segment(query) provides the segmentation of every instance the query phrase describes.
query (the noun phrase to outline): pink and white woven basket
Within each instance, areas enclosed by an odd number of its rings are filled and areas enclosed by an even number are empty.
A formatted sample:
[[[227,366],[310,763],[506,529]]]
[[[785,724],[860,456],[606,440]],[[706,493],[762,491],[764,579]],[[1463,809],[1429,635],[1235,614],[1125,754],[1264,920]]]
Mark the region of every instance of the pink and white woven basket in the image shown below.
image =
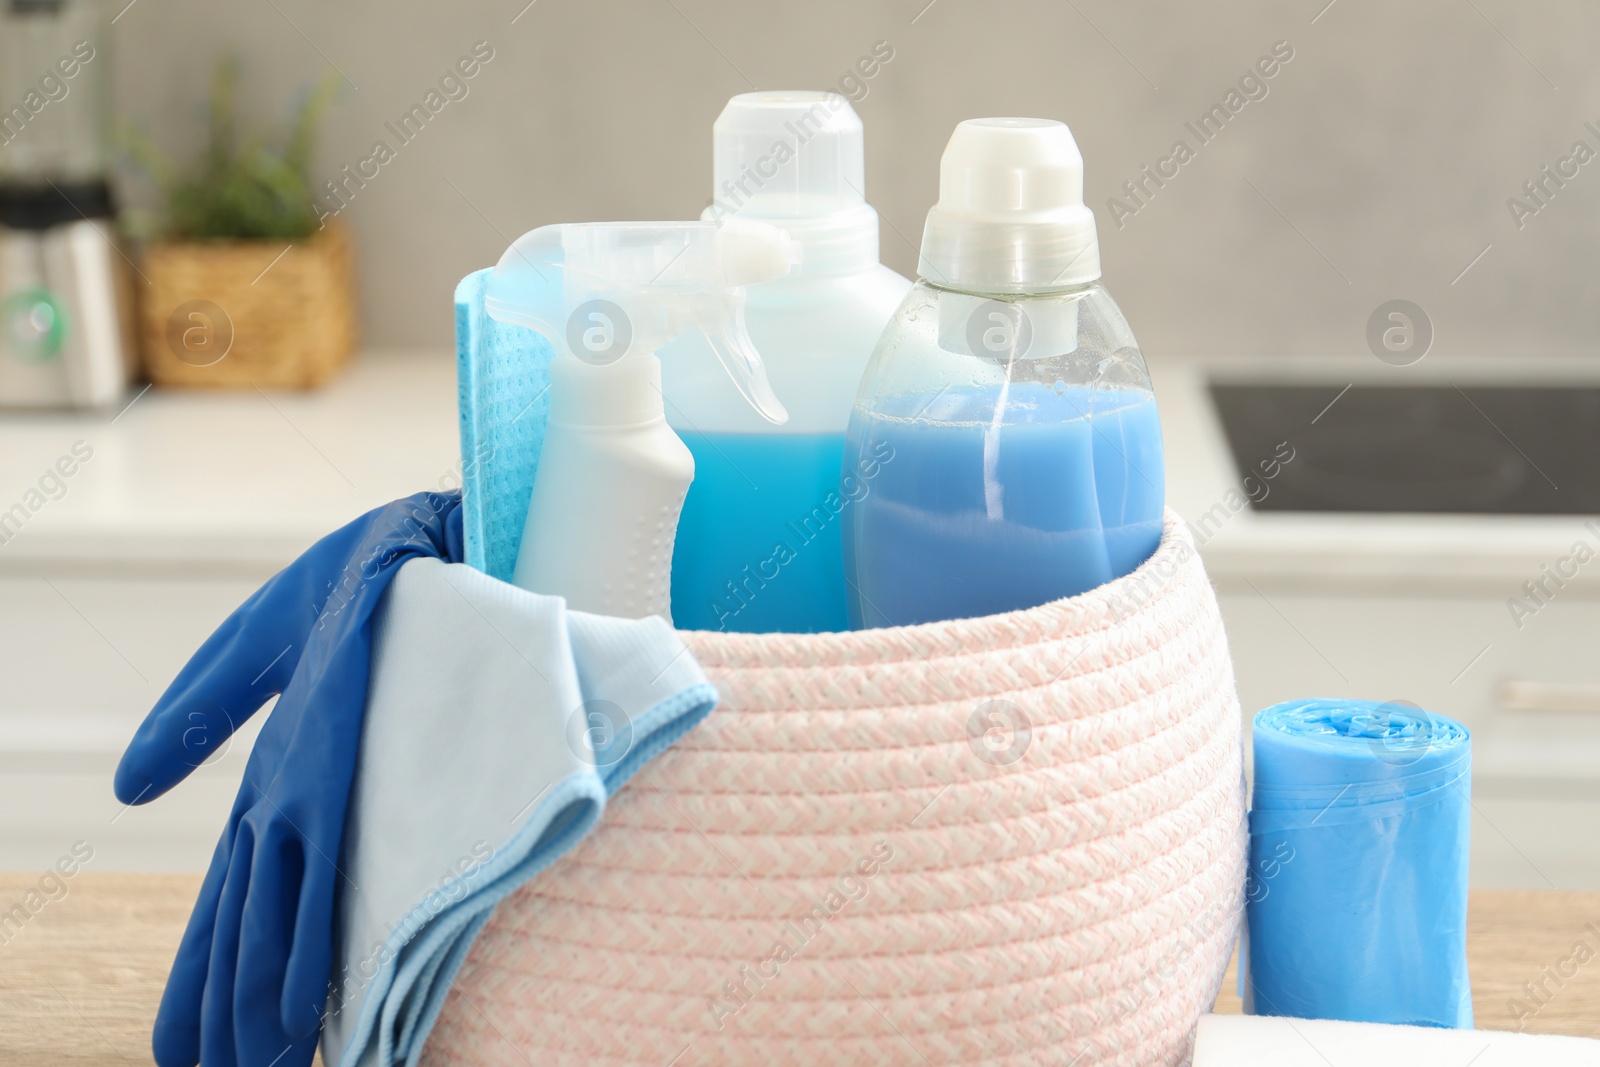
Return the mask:
[[[1194,1024],[1215,997],[1236,934],[1246,860],[1239,706],[1219,610],[1186,526],[1169,512],[1160,549],[1138,572],[1080,596],[1009,615],[829,636],[685,634],[724,701],[698,729],[640,773],[612,802],[601,825],[574,853],[503,902],[477,940],[425,1048],[424,1065],[578,1065],[1003,1065],[1178,1064],[1187,1062]]]

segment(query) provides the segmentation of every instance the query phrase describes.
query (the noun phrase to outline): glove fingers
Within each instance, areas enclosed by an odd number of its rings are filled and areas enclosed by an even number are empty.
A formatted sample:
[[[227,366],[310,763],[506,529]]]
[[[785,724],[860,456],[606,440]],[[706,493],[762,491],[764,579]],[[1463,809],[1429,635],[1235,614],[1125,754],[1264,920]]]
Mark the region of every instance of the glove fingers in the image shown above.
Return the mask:
[[[241,917],[239,957],[233,999],[233,1033],[239,1067],[305,1067],[310,1063],[315,1046],[316,1027],[292,1038],[281,1025],[279,1008],[299,903],[304,866],[300,844],[286,821],[270,820],[257,847],[248,892]]]
[[[401,558],[421,553],[459,561],[464,549],[459,495],[424,492],[374,509],[317,542],[294,562],[260,588],[218,628],[183,668],[136,732],[115,772],[114,789],[122,803],[145,803],[168,791],[225,744],[229,737],[272,696],[282,692],[294,674],[314,629],[325,627],[347,611],[365,618],[383,589],[371,578]]]
[[[281,691],[298,663],[311,613],[304,609],[291,616],[268,616],[252,610],[253,597],[212,635],[178,675],[137,730],[120,761],[112,781],[117,798],[126,804],[145,803],[160,796],[223,748],[232,734],[275,694]]]
[[[219,897],[212,941],[208,976],[202,1002],[201,1023],[201,1062],[204,1067],[237,1067],[233,1023],[236,975],[240,957],[241,921],[247,897],[254,860],[256,829],[249,821],[240,824],[227,877]]]
[[[313,628],[337,617],[352,600],[362,596],[374,552],[393,541],[403,528],[401,518],[427,497],[427,507],[442,514],[459,503],[459,498],[422,494],[375,509],[319,540],[293,563],[273,577],[226,619],[187,663],[140,726],[118,765],[114,780],[115,793],[123,803],[143,803],[163,794],[208,758],[270,697],[281,692],[295,671]],[[413,524],[427,534],[427,524]]]
[[[160,1002],[152,1033],[152,1052],[159,1067],[195,1067],[200,1058],[201,1011],[219,902],[228,873],[237,827],[230,823],[219,840],[181,941]]]
[[[292,949],[287,964],[281,1006],[281,1022],[286,1031],[295,1036],[314,1034],[321,1024],[328,997],[328,987],[333,965],[333,925],[337,891],[342,876],[331,860],[313,851],[305,854],[305,872],[299,891],[299,906],[294,925]]]

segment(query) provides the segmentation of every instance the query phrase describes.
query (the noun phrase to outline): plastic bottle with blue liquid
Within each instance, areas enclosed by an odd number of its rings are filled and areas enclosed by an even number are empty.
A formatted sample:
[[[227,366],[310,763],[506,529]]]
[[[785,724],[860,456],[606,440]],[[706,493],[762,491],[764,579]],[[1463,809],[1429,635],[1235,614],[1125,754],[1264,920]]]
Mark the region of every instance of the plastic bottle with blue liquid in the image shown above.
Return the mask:
[[[1095,219],[1083,200],[1083,159],[1067,126],[1048,120],[996,117],[960,123],[941,159],[940,198],[927,217],[917,281],[881,337],[859,388],[849,423],[841,487],[854,502],[843,512],[845,569],[852,626],[874,627],[973,617],[1026,608],[1086,591],[1133,571],[1155,551],[1161,535],[1164,494],[1162,438],[1154,395],[1140,349],[1120,310],[1102,285]]]
[[[852,503],[838,479],[848,422],[858,383],[876,341],[912,283],[879,263],[878,215],[864,200],[864,154],[862,122],[844,97],[834,93],[785,91],[743,94],[732,98],[714,125],[714,199],[702,218],[761,221],[784,230],[802,249],[801,263],[787,276],[747,289],[742,321],[790,418],[780,426],[764,419],[744,402],[702,337],[687,334],[664,350],[666,420],[693,454],[695,475],[682,511],[672,560],[671,597],[673,622],[680,628],[749,632],[826,632],[849,628],[841,530]]]

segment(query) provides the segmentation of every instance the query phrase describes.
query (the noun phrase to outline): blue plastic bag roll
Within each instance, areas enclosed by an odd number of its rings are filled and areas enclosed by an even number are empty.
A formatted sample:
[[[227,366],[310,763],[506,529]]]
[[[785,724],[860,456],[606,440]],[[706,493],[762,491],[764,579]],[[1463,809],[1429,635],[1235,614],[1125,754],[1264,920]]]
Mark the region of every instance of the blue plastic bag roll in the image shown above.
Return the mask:
[[[1470,794],[1470,734],[1459,722],[1401,703],[1316,699],[1279,704],[1259,712],[1254,719],[1254,784],[1251,817],[1251,866],[1246,888],[1247,960],[1242,990],[1247,1013],[1470,1029],[1472,1014],[1465,950]]]

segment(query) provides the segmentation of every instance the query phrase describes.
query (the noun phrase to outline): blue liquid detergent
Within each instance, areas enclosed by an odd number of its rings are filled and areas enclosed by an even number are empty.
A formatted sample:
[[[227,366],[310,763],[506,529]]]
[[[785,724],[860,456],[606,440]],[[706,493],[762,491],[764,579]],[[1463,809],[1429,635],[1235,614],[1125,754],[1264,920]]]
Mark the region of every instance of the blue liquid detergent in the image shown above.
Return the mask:
[[[1084,592],[1133,570],[1154,552],[1161,538],[1164,474],[1158,411],[1152,395],[1143,392],[1013,383],[1006,388],[1003,418],[995,420],[999,387],[887,398],[876,411],[854,410],[844,456],[875,457],[881,465],[863,497],[844,512],[845,557],[852,625],[874,627],[980,616],[1025,608]]]
[[[841,515],[852,507],[839,492],[844,434],[704,434],[679,429],[695,460],[695,474],[680,518],[672,563],[671,605],[674,624],[679,628],[747,632],[839,632],[848,628],[842,554]]]

